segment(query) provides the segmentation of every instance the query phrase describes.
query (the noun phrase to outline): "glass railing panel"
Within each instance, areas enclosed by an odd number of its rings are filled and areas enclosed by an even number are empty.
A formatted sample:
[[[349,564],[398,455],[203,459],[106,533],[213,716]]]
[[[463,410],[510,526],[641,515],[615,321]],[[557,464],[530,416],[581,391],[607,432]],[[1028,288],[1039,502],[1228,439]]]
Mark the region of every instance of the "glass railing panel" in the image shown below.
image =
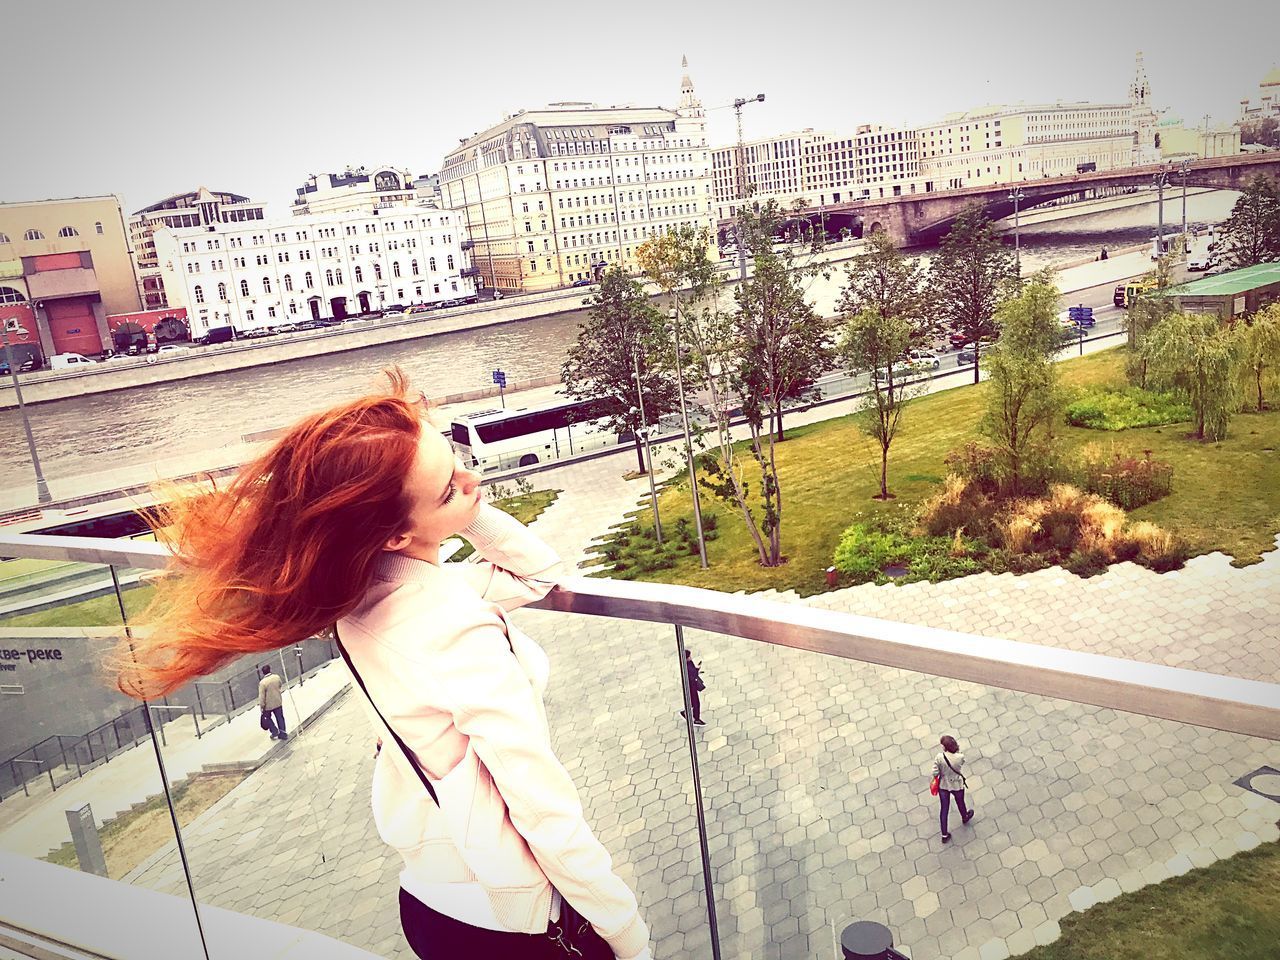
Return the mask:
[[[150,859],[177,842],[169,798],[184,791],[184,784],[164,781],[153,737],[186,737],[184,718],[154,708],[148,723],[147,705],[118,693],[104,661],[125,631],[110,568],[101,564],[0,558],[0,809],[0,855],[6,892],[0,903],[2,921],[35,940],[67,942],[96,955],[123,956],[136,949],[149,923],[161,923],[172,938],[175,955],[204,956],[196,915],[185,889],[159,903],[140,886],[139,876]],[[67,904],[92,902],[95,909],[67,909]]]

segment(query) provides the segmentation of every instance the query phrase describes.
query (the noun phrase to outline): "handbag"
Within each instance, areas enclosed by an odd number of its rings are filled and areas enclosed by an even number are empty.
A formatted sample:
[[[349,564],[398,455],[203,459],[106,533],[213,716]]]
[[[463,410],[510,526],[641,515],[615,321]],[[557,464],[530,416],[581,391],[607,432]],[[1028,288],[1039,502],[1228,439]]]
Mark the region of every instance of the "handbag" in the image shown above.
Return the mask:
[[[940,787],[940,775],[935,775],[932,779],[930,785],[930,791],[931,795],[936,796],[938,795]]]
[[[560,917],[558,921],[549,920],[546,934],[560,949],[565,956],[587,960],[613,960],[614,956],[612,949],[586,919],[561,896]],[[397,732],[389,725],[371,696],[361,676],[355,667],[339,636],[334,624],[334,635],[338,649],[360,688],[384,726],[390,733],[436,805],[441,806],[434,788]]]
[[[267,713],[264,709],[260,714],[260,725],[262,730],[269,730],[271,727]]]

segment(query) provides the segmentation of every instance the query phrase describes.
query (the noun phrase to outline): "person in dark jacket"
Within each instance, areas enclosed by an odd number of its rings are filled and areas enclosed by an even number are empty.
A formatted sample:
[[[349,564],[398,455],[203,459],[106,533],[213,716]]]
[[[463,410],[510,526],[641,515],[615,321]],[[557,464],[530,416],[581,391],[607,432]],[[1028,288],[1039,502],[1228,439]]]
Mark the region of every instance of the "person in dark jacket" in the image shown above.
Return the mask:
[[[706,688],[700,674],[700,664],[695,664],[690,650],[686,647],[685,654],[685,665],[688,676],[688,681],[693,718],[693,722],[698,725],[706,725],[700,716],[700,691]],[[685,710],[680,710],[680,716],[685,717]]]

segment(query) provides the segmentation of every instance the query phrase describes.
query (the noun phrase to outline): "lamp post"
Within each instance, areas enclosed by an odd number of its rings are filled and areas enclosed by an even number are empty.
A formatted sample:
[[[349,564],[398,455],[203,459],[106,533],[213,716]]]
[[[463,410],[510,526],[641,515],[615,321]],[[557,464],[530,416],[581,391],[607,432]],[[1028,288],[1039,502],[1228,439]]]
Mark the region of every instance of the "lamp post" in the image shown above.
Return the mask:
[[[1179,174],[1181,178],[1182,195],[1181,226],[1181,230],[1185,253],[1187,228],[1186,204],[1187,196],[1186,192],[1190,169],[1190,158],[1184,158],[1180,164]]]
[[[638,411],[641,422],[641,434],[644,444],[647,466],[647,471],[651,497],[651,503],[655,524],[656,541],[660,546],[663,542],[662,527],[656,497],[656,489],[649,431],[643,401],[642,383],[640,374],[638,346],[633,348],[633,360],[637,392]]]
[[[1009,194],[1009,199],[1013,204],[1015,224],[1015,258],[1016,268],[1019,279],[1021,278],[1020,249],[1020,231],[1019,204],[1025,197],[1020,188],[1014,188]]]
[[[35,442],[29,419],[26,412],[17,369],[8,338],[9,320],[0,324],[0,341],[3,345],[4,358],[9,368],[19,412],[22,422],[35,476],[38,503],[51,503],[52,498],[39,461]],[[36,306],[34,301],[31,306],[34,319]],[[14,332],[20,329],[15,320]]]
[[[1156,251],[1158,256],[1164,256],[1164,235],[1163,200],[1164,189],[1167,184],[1167,173],[1162,170],[1153,176],[1153,183],[1158,192],[1158,232],[1156,242]]]
[[[705,569],[708,567],[694,460],[682,373],[683,365],[683,355],[680,338],[680,327],[678,299],[672,307],[670,315],[675,339],[677,384],[688,468],[692,492],[694,514],[701,568]]]
[[[751,102],[764,102],[766,96],[761,93],[751,98],[736,98],[733,103],[736,115],[737,133],[736,163],[737,213],[735,220],[735,238],[737,249],[740,281],[746,281],[746,262],[742,239],[741,220],[742,205],[746,195],[745,170],[745,154],[742,115],[742,107]]]

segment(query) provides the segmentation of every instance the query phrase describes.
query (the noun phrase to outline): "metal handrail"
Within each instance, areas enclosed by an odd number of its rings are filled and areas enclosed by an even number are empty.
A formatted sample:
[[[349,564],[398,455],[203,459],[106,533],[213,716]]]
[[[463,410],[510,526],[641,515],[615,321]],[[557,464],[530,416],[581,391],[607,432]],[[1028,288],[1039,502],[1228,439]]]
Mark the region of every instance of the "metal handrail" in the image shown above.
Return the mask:
[[[671,624],[942,677],[966,681],[1280,741],[1280,684],[1215,674],[1016,641],[979,636],[685,586],[568,577],[536,607],[573,613]],[[169,555],[164,545],[70,537],[0,533],[0,555],[71,560],[155,569],[164,568]]]

